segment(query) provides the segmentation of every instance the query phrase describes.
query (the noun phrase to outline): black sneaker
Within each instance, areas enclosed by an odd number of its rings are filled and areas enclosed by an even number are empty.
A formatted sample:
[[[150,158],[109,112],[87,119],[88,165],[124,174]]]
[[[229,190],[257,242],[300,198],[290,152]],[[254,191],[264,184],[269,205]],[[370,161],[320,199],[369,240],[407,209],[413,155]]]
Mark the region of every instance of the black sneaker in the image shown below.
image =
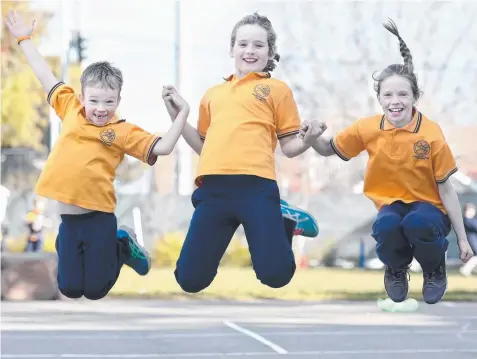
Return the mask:
[[[423,284],[423,297],[424,301],[428,304],[434,304],[440,301],[444,295],[447,289],[447,278],[445,262],[444,261],[433,273],[425,272],[423,274],[424,279]]]
[[[387,266],[384,277],[384,282],[386,291],[390,299],[394,302],[403,302],[407,298],[409,286],[408,283],[409,280],[408,275],[409,275],[407,269],[403,269],[395,270]]]

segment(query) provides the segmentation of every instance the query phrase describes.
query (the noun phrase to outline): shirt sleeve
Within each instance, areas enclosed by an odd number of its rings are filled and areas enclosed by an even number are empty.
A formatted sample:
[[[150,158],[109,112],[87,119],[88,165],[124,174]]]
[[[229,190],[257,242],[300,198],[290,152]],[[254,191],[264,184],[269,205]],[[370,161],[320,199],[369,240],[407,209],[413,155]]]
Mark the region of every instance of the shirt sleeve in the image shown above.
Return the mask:
[[[67,85],[62,82],[59,82],[51,89],[47,97],[47,101],[52,107],[55,111],[59,118],[63,121],[68,111],[76,107],[81,106],[81,103],[78,97],[75,93],[72,87]]]
[[[352,125],[346,128],[338,134],[333,138],[331,138],[330,143],[335,153],[343,160],[348,161],[352,158],[357,156],[365,149],[363,141],[361,136],[359,132],[359,121],[355,121]]]
[[[152,166],[157,162],[157,156],[152,153],[154,147],[161,137],[150,133],[135,125],[132,125],[130,128],[125,141],[124,149],[125,153]]]
[[[286,92],[282,99],[279,101],[274,110],[274,117],[276,129],[276,132],[278,139],[291,135],[295,135],[298,134],[300,126],[300,119],[299,112],[292,92],[288,87]]]
[[[432,161],[435,179],[437,183],[443,183],[447,181],[450,177],[453,174],[458,171],[454,157],[450,148],[444,138],[442,138],[433,143],[431,150],[432,156]]]
[[[199,115],[197,125],[197,130],[202,140],[205,140],[206,134],[211,122],[210,115],[209,104],[208,100],[206,96],[204,96],[201,100],[199,108]]]

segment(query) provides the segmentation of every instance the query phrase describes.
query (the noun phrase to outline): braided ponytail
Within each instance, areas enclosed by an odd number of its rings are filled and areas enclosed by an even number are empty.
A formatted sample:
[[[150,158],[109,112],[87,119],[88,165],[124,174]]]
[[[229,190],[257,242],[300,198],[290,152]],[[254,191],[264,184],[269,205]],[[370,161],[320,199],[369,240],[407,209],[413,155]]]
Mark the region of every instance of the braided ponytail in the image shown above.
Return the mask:
[[[414,71],[414,65],[413,67],[411,52],[402,38],[399,33],[396,25],[392,19],[388,19],[388,23],[383,24],[384,27],[398,38],[400,46],[400,53],[404,60],[404,64],[408,69],[409,73],[413,73]]]
[[[400,53],[404,61],[404,64],[393,64],[388,66],[380,73],[372,76],[375,81],[374,88],[379,98],[379,96],[382,82],[389,77],[393,75],[398,75],[404,77],[410,82],[413,94],[415,100],[418,100],[421,95],[417,80],[417,76],[415,75],[411,52],[400,35],[396,25],[392,19],[388,19],[388,22],[383,25],[386,29],[398,38],[399,42]]]

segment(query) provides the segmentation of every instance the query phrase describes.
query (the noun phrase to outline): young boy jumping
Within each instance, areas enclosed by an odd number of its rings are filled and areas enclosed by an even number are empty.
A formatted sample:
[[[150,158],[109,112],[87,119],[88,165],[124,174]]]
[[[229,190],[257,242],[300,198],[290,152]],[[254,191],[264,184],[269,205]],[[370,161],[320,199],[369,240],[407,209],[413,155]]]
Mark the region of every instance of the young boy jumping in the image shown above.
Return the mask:
[[[116,199],[113,183],[116,169],[126,153],[152,166],[156,162],[157,156],[170,154],[181,134],[189,112],[189,106],[177,93],[163,99],[179,109],[178,115],[167,134],[161,138],[117,117],[115,112],[119,104],[123,80],[121,71],[107,62],[94,63],[87,67],[81,77],[81,92],[77,95],[71,87],[57,80],[52,71],[31,40],[34,23],[27,25],[20,14],[11,11],[6,18],[6,24],[16,39],[31,67],[47,94],[48,101],[62,122],[61,131],[38,181],[35,191],[38,195],[58,201],[61,220],[56,245],[58,256],[58,284],[60,292],[70,298],[86,297],[93,300],[104,298],[115,283],[124,263],[141,275],[147,274],[150,268],[150,259],[146,250],[138,244],[134,232],[126,227],[117,228],[117,220],[115,215]]]

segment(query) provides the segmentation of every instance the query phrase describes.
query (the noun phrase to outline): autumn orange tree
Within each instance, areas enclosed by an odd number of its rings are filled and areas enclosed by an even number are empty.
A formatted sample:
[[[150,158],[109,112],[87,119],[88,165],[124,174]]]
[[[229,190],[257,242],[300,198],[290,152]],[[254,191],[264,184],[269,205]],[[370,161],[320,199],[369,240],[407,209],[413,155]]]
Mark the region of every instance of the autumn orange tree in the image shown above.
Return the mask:
[[[46,26],[51,15],[43,12],[32,12],[29,8],[29,3],[24,1],[1,1],[2,24],[1,49],[2,53],[1,60],[1,123],[2,171],[1,175],[2,184],[13,190],[20,190],[32,188],[38,176],[38,169],[34,162],[40,152],[46,153],[45,138],[45,132],[48,124],[49,106],[46,101],[46,95],[39,81],[31,69],[16,41],[9,31],[4,20],[10,10],[20,11],[25,17],[27,21],[37,20],[33,40],[37,45],[45,31]],[[55,73],[59,71],[59,58],[47,58]]]
[[[31,69],[18,45],[3,21],[10,10],[15,10],[23,13],[28,21],[37,19],[33,40],[37,44],[44,33],[50,14],[44,13],[32,13],[28,7],[28,2],[1,1],[2,15],[2,28],[1,47],[2,51],[1,74],[1,93],[2,103],[1,107],[2,123],[1,134],[2,139],[1,144],[2,148],[10,148],[21,147],[40,151],[44,149],[42,145],[45,127],[48,123],[48,111],[45,93],[35,75]],[[49,59],[49,63],[59,62],[54,59]]]

